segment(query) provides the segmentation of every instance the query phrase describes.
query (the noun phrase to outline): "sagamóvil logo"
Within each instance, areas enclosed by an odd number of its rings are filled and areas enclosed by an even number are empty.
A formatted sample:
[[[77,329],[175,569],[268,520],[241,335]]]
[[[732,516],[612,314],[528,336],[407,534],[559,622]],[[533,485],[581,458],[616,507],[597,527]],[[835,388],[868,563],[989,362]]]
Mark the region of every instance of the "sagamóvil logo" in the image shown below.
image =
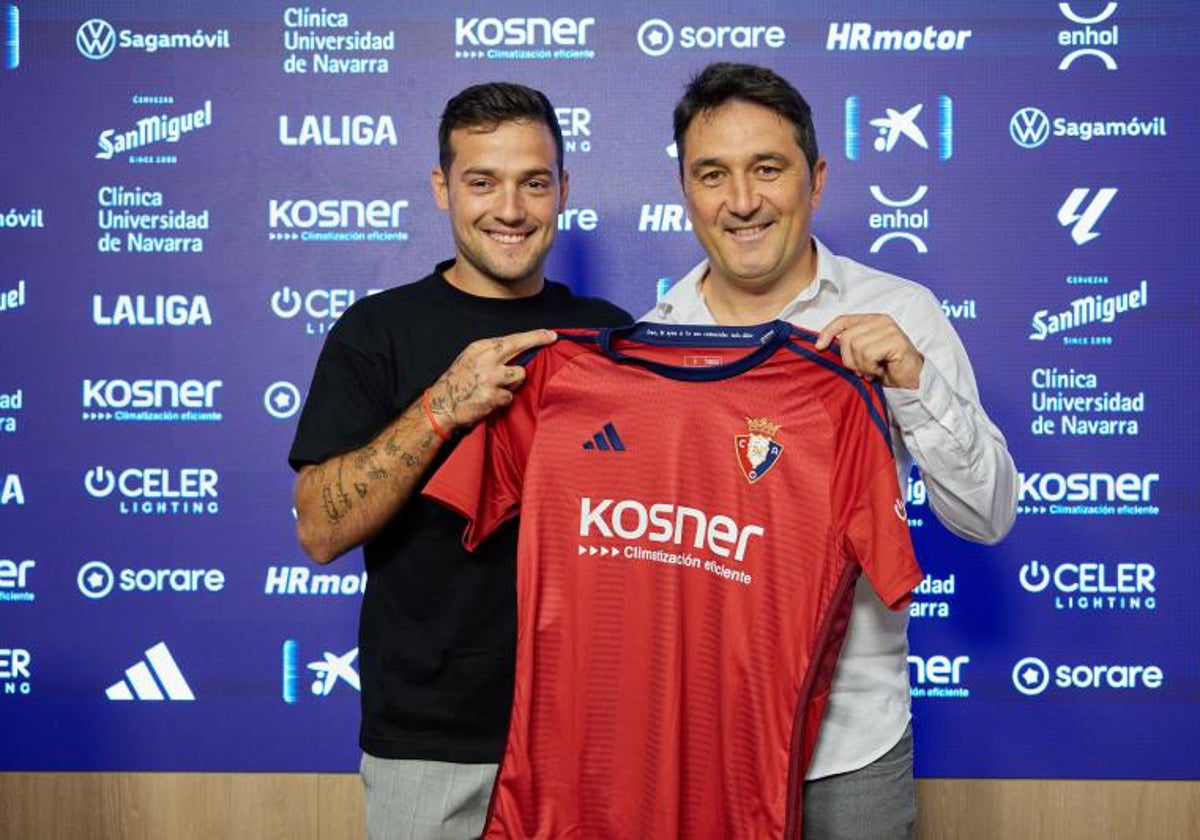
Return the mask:
[[[98,61],[109,58],[117,49],[139,51],[150,55],[163,50],[187,49],[198,50],[229,49],[232,45],[229,29],[207,30],[199,27],[192,32],[141,32],[126,28],[118,29],[103,18],[92,18],[80,24],[75,35],[75,44],[80,54],[89,60]]]

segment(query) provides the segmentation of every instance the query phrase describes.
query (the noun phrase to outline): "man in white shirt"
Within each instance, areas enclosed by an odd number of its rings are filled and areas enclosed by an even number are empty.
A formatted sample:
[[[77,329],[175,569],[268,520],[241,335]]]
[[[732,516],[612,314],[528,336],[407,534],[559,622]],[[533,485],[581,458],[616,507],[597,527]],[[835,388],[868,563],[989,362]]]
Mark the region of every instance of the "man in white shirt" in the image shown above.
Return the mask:
[[[920,285],[837,256],[811,234],[811,222],[826,183],[826,161],[819,157],[809,106],[795,88],[773,71],[748,64],[712,64],[691,80],[674,112],[674,131],[687,214],[708,257],[681,279],[643,320],[671,323],[747,325],[782,319],[820,334],[818,348],[837,340],[845,365],[884,385],[901,486],[915,461],[925,482],[932,510],[951,531],[969,540],[994,544],[1011,529],[1016,509],[1016,471],[1002,434],[984,413],[966,351],[931,292]],[[916,819],[907,663],[907,614],[888,612],[869,586],[858,586],[845,644],[805,790],[805,837],[862,840],[911,836]]]

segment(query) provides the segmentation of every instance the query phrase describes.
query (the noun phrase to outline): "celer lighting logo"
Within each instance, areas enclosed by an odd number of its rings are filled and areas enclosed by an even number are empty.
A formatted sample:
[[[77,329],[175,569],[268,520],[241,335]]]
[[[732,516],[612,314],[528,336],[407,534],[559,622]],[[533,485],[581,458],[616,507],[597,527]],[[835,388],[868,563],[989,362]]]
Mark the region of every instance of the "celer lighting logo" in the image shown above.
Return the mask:
[[[1019,584],[1027,592],[1037,595],[1044,593],[1050,598],[1055,610],[1083,612],[1153,610],[1157,609],[1157,570],[1154,564],[1146,561],[1123,562],[1095,561],[1063,562],[1052,565],[1033,559],[1021,566],[1018,573]]]
[[[84,478],[84,489],[92,498],[101,499],[116,495],[119,512],[126,515],[215,515],[219,513],[218,472],[210,468],[131,467],[118,472],[103,466],[98,466],[86,471]]]
[[[964,670],[971,660],[969,656],[961,655],[952,657],[941,654],[925,657],[910,654],[907,658],[910,678],[911,696],[915,699],[964,699],[970,697],[970,690],[965,684]]]
[[[165,642],[160,642],[145,651],[145,657],[126,669],[124,678],[106,688],[106,696],[111,701],[195,701],[195,696]]]
[[[86,21],[77,29],[75,40],[78,51],[86,58],[93,60],[107,59],[117,48],[138,50],[150,54],[163,50],[184,49],[204,50],[215,49],[228,49],[232,46],[229,30],[223,29],[212,31],[197,29],[193,32],[173,33],[147,33],[124,29],[118,31],[108,22],[98,17]]]
[[[269,415],[276,419],[289,419],[298,412],[302,404],[302,400],[299,389],[292,383],[285,381],[277,381],[268,386],[264,394],[263,403],[265,408]]]
[[[31,670],[32,654],[28,649],[11,647],[0,648],[0,695],[29,695],[32,691],[32,674]]]
[[[882,231],[875,239],[870,248],[870,253],[877,253],[890,242],[900,241],[909,243],[917,253],[924,254],[928,252],[928,247],[925,241],[917,231],[923,232],[929,228],[930,220],[928,207],[918,210],[913,206],[924,200],[928,193],[928,185],[921,184],[908,197],[901,199],[892,199],[887,196],[879,185],[870,185],[870,192],[877,202],[891,209],[888,211],[871,213],[868,218],[868,226],[873,230]]]
[[[592,132],[591,128],[592,114],[590,108],[574,106],[564,106],[555,109],[555,115],[563,137],[564,152],[586,154],[592,152]]]
[[[343,683],[357,692],[361,691],[360,679],[354,665],[359,649],[355,647],[342,654],[324,651],[321,659],[306,663],[306,668],[312,672],[312,680],[309,686],[311,694],[321,698],[328,697],[338,685]],[[295,705],[299,699],[298,684],[300,680],[298,644],[293,638],[283,642],[282,695],[284,702]]]
[[[188,594],[221,592],[225,585],[225,575],[220,569],[136,567],[115,570],[107,562],[96,560],[84,563],[77,574],[77,585],[82,595],[91,600],[104,599],[115,590],[124,593],[157,594],[171,593]]]
[[[1016,111],[1010,119],[1009,128],[1010,136],[1018,146],[1028,149],[1036,148],[1042,145],[1049,139],[1051,128],[1049,119],[1045,112],[1038,108],[1030,106],[1026,106]]]
[[[678,35],[673,25],[662,19],[651,19],[642,23],[637,31],[636,39],[641,52],[652,57],[659,57],[677,47],[682,50],[729,50],[780,49],[786,46],[786,31],[779,25],[683,25],[678,28]]]
[[[0,23],[2,27],[0,31],[0,42],[2,42],[4,53],[4,65],[6,70],[16,70],[20,63],[20,10],[17,5],[9,3],[0,8]]]
[[[1148,283],[1143,279],[1135,289],[1106,296],[1097,294],[1075,299],[1070,303],[1068,308],[1058,313],[1051,313],[1045,309],[1038,310],[1032,317],[1032,331],[1029,336],[1029,340],[1042,341],[1051,336],[1075,331],[1093,324],[1113,324],[1119,316],[1148,306]],[[1072,341],[1073,336],[1064,336],[1063,344],[1086,343],[1081,341]],[[1111,343],[1111,341],[1093,343]]]
[[[1092,229],[1118,192],[1117,188],[1099,188],[1086,206],[1084,204],[1092,190],[1088,188],[1074,188],[1061,206],[1057,215],[1059,223],[1065,227],[1070,226],[1072,238],[1077,245],[1083,245],[1101,236]]]
[[[36,561],[29,559],[18,560],[7,558],[0,558],[0,603],[33,602],[37,599],[30,583],[30,576],[36,566]]]
[[[1052,667],[1039,657],[1030,656],[1017,661],[1012,670],[1012,684],[1019,693],[1029,697],[1037,697],[1052,688],[1068,691],[1103,690],[1157,690],[1163,685],[1164,675],[1160,666],[1151,664],[1060,664]]]
[[[1060,2],[1058,6],[1063,16],[1079,28],[1059,30],[1057,37],[1059,45],[1072,48],[1062,59],[1057,67],[1061,71],[1069,70],[1077,60],[1089,58],[1099,61],[1108,71],[1115,71],[1118,66],[1110,51],[1119,45],[1119,27],[1115,24],[1108,28],[1098,28],[1098,24],[1103,23],[1111,18],[1118,8],[1118,2],[1108,2],[1098,14],[1090,17],[1082,16],[1075,12],[1070,2]]]
[[[401,228],[402,215],[410,203],[406,200],[390,200],[328,199],[322,200],[300,199],[270,199],[268,205],[268,225],[271,230],[268,237],[271,241],[299,241],[315,243],[344,242],[406,242],[409,234]]]
[[[884,115],[870,119],[869,124],[877,132],[871,145],[876,152],[888,154],[899,148],[914,148],[922,150],[931,150],[931,141],[917,121],[924,110],[924,102],[902,108],[884,107]],[[937,100],[934,140],[938,159],[947,162],[953,155],[953,99],[947,95],[938,95]],[[861,155],[861,96],[851,95],[845,101],[845,151],[847,159],[857,162]]]
[[[99,150],[95,155],[95,159],[110,160],[117,156],[159,143],[176,143],[185,135],[212,125],[212,101],[207,99],[199,109],[181,114],[159,114],[138,120],[132,129],[105,129],[98,136],[97,143]],[[143,158],[130,154],[129,163],[146,162]]]
[[[516,17],[502,18],[456,17],[455,22],[455,59],[510,60],[589,60],[595,58],[595,51],[589,47],[589,30],[596,22],[594,17],[577,18],[563,17],[552,19],[540,17]]]
[[[301,291],[285,285],[272,293],[270,300],[271,311],[280,319],[291,320],[303,315],[306,333],[310,335],[323,335],[333,324],[359,297],[359,291],[346,287],[330,287]],[[381,289],[368,289],[362,296],[378,293]]]
[[[87,58],[94,60],[100,60],[108,57],[115,49],[117,38],[115,30],[106,20],[95,18],[82,23],[76,33],[75,41],[78,51]]]
[[[393,146],[398,144],[397,134],[393,119],[390,115],[318,115],[308,114],[292,120],[286,115],[280,115],[278,137],[280,145],[292,147],[315,146],[343,148]]]
[[[940,30],[930,25],[920,29],[878,29],[868,22],[830,22],[826,44],[826,51],[933,52],[964,51],[967,41],[973,34],[972,30]]]

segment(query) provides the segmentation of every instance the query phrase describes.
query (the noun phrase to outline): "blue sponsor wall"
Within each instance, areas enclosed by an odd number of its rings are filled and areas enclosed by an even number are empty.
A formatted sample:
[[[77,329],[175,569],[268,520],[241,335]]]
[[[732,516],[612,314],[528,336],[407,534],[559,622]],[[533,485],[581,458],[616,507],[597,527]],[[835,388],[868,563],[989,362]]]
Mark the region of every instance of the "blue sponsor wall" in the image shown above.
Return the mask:
[[[544,89],[560,110],[572,187],[550,273],[640,314],[702,255],[683,218],[669,115],[688,75],[714,59],[764,63],[789,76],[811,101],[831,176],[815,229],[834,250],[931,286],[968,347],[988,409],[1007,435],[1022,475],[1019,522],[995,549],[960,542],[938,526],[915,476],[906,489],[918,553],[929,574],[912,604],[911,661],[919,775],[986,777],[1200,778],[1197,463],[1194,410],[1197,236],[1189,201],[1200,185],[1196,130],[1200,6],[1163,0],[972,2],[603,3],[407,4],[339,0],[315,5],[1,2],[0,255],[0,770],[350,771],[356,767],[358,556],[317,568],[296,546],[286,450],[324,333],[354,299],[418,277],[451,253],[448,226],[429,194],[437,118],[445,99],[470,82],[508,78]]]

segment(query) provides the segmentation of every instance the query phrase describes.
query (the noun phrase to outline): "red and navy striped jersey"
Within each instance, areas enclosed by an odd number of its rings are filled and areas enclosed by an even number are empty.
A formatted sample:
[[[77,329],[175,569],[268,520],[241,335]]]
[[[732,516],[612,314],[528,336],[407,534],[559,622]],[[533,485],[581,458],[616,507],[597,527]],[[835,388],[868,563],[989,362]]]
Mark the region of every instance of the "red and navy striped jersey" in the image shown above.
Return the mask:
[[[561,330],[559,342],[532,353],[514,403],[473,430],[423,491],[468,518],[464,541],[470,549],[519,512],[517,669],[509,732],[485,832],[485,837],[728,838],[800,837],[803,782],[861,570],[886,604],[901,608],[920,579],[896,477],[882,392],[845,368],[836,352],[815,350],[814,335],[779,321],[753,328],[640,324],[610,330]]]

